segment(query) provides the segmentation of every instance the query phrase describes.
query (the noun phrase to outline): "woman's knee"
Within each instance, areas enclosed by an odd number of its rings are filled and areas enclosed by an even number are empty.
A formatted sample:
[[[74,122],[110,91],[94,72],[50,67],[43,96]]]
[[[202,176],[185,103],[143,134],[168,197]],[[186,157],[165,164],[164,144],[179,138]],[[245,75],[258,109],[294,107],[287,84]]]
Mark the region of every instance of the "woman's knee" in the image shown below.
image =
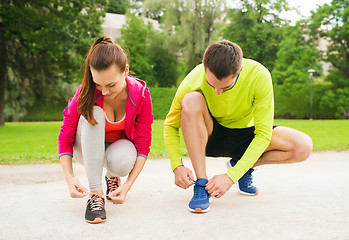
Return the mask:
[[[106,151],[106,157],[107,169],[110,174],[114,177],[116,176],[121,177],[127,176],[133,168],[134,165],[137,157],[137,151],[133,143],[130,141],[126,139],[122,139],[115,142],[108,147]]]

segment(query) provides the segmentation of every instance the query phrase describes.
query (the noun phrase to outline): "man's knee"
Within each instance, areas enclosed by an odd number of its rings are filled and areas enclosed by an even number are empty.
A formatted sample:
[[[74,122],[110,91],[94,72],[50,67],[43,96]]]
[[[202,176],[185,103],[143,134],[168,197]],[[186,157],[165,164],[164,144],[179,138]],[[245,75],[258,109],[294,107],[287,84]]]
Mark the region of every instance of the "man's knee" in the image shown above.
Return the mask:
[[[298,139],[293,145],[292,154],[293,152],[294,158],[297,162],[299,162],[306,160],[309,157],[312,152],[313,146],[312,139],[307,135],[303,133],[303,136]]]
[[[183,98],[181,102],[182,109],[181,114],[187,115],[191,115],[196,114],[203,111],[203,106],[205,103],[206,105],[205,100],[202,94],[198,92],[193,92],[186,94]]]

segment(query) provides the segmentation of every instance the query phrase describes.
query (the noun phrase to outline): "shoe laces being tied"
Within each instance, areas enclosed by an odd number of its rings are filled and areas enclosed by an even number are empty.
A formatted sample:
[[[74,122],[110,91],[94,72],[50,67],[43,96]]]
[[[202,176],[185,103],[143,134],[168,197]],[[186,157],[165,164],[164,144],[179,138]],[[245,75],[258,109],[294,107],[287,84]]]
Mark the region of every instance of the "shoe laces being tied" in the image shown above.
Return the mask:
[[[205,186],[199,185],[198,186],[197,181],[193,181],[195,182],[194,189],[194,198],[205,198],[207,195],[206,188],[205,190],[206,183]]]
[[[107,177],[108,186],[109,190],[109,192],[113,192],[115,190],[120,186],[120,179],[117,177],[109,178]]]
[[[91,211],[95,211],[102,210],[103,208],[104,200],[103,202],[103,197],[100,196],[96,194],[95,194],[89,199],[88,204],[92,205],[91,206]]]

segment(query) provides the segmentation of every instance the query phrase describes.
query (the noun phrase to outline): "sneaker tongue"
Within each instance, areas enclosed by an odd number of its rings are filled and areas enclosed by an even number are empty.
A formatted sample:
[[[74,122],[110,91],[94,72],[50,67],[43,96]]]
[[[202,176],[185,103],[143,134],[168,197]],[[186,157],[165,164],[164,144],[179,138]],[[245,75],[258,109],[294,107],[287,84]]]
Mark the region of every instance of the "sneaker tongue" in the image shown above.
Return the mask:
[[[209,180],[202,178],[198,178],[200,179],[197,179],[195,184],[199,186],[206,186],[206,185],[208,181]]]

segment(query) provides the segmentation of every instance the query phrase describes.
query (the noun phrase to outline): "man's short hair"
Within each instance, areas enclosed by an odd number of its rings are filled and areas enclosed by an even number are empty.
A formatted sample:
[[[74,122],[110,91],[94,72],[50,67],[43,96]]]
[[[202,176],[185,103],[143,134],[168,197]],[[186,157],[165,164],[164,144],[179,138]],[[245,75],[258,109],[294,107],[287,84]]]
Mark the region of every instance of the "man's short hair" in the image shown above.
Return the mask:
[[[226,40],[221,40],[223,41],[214,42],[209,45],[206,50],[203,57],[203,63],[206,69],[207,68],[220,80],[231,75],[237,75],[241,68],[241,64],[243,55],[242,49],[236,44],[230,41]]]

